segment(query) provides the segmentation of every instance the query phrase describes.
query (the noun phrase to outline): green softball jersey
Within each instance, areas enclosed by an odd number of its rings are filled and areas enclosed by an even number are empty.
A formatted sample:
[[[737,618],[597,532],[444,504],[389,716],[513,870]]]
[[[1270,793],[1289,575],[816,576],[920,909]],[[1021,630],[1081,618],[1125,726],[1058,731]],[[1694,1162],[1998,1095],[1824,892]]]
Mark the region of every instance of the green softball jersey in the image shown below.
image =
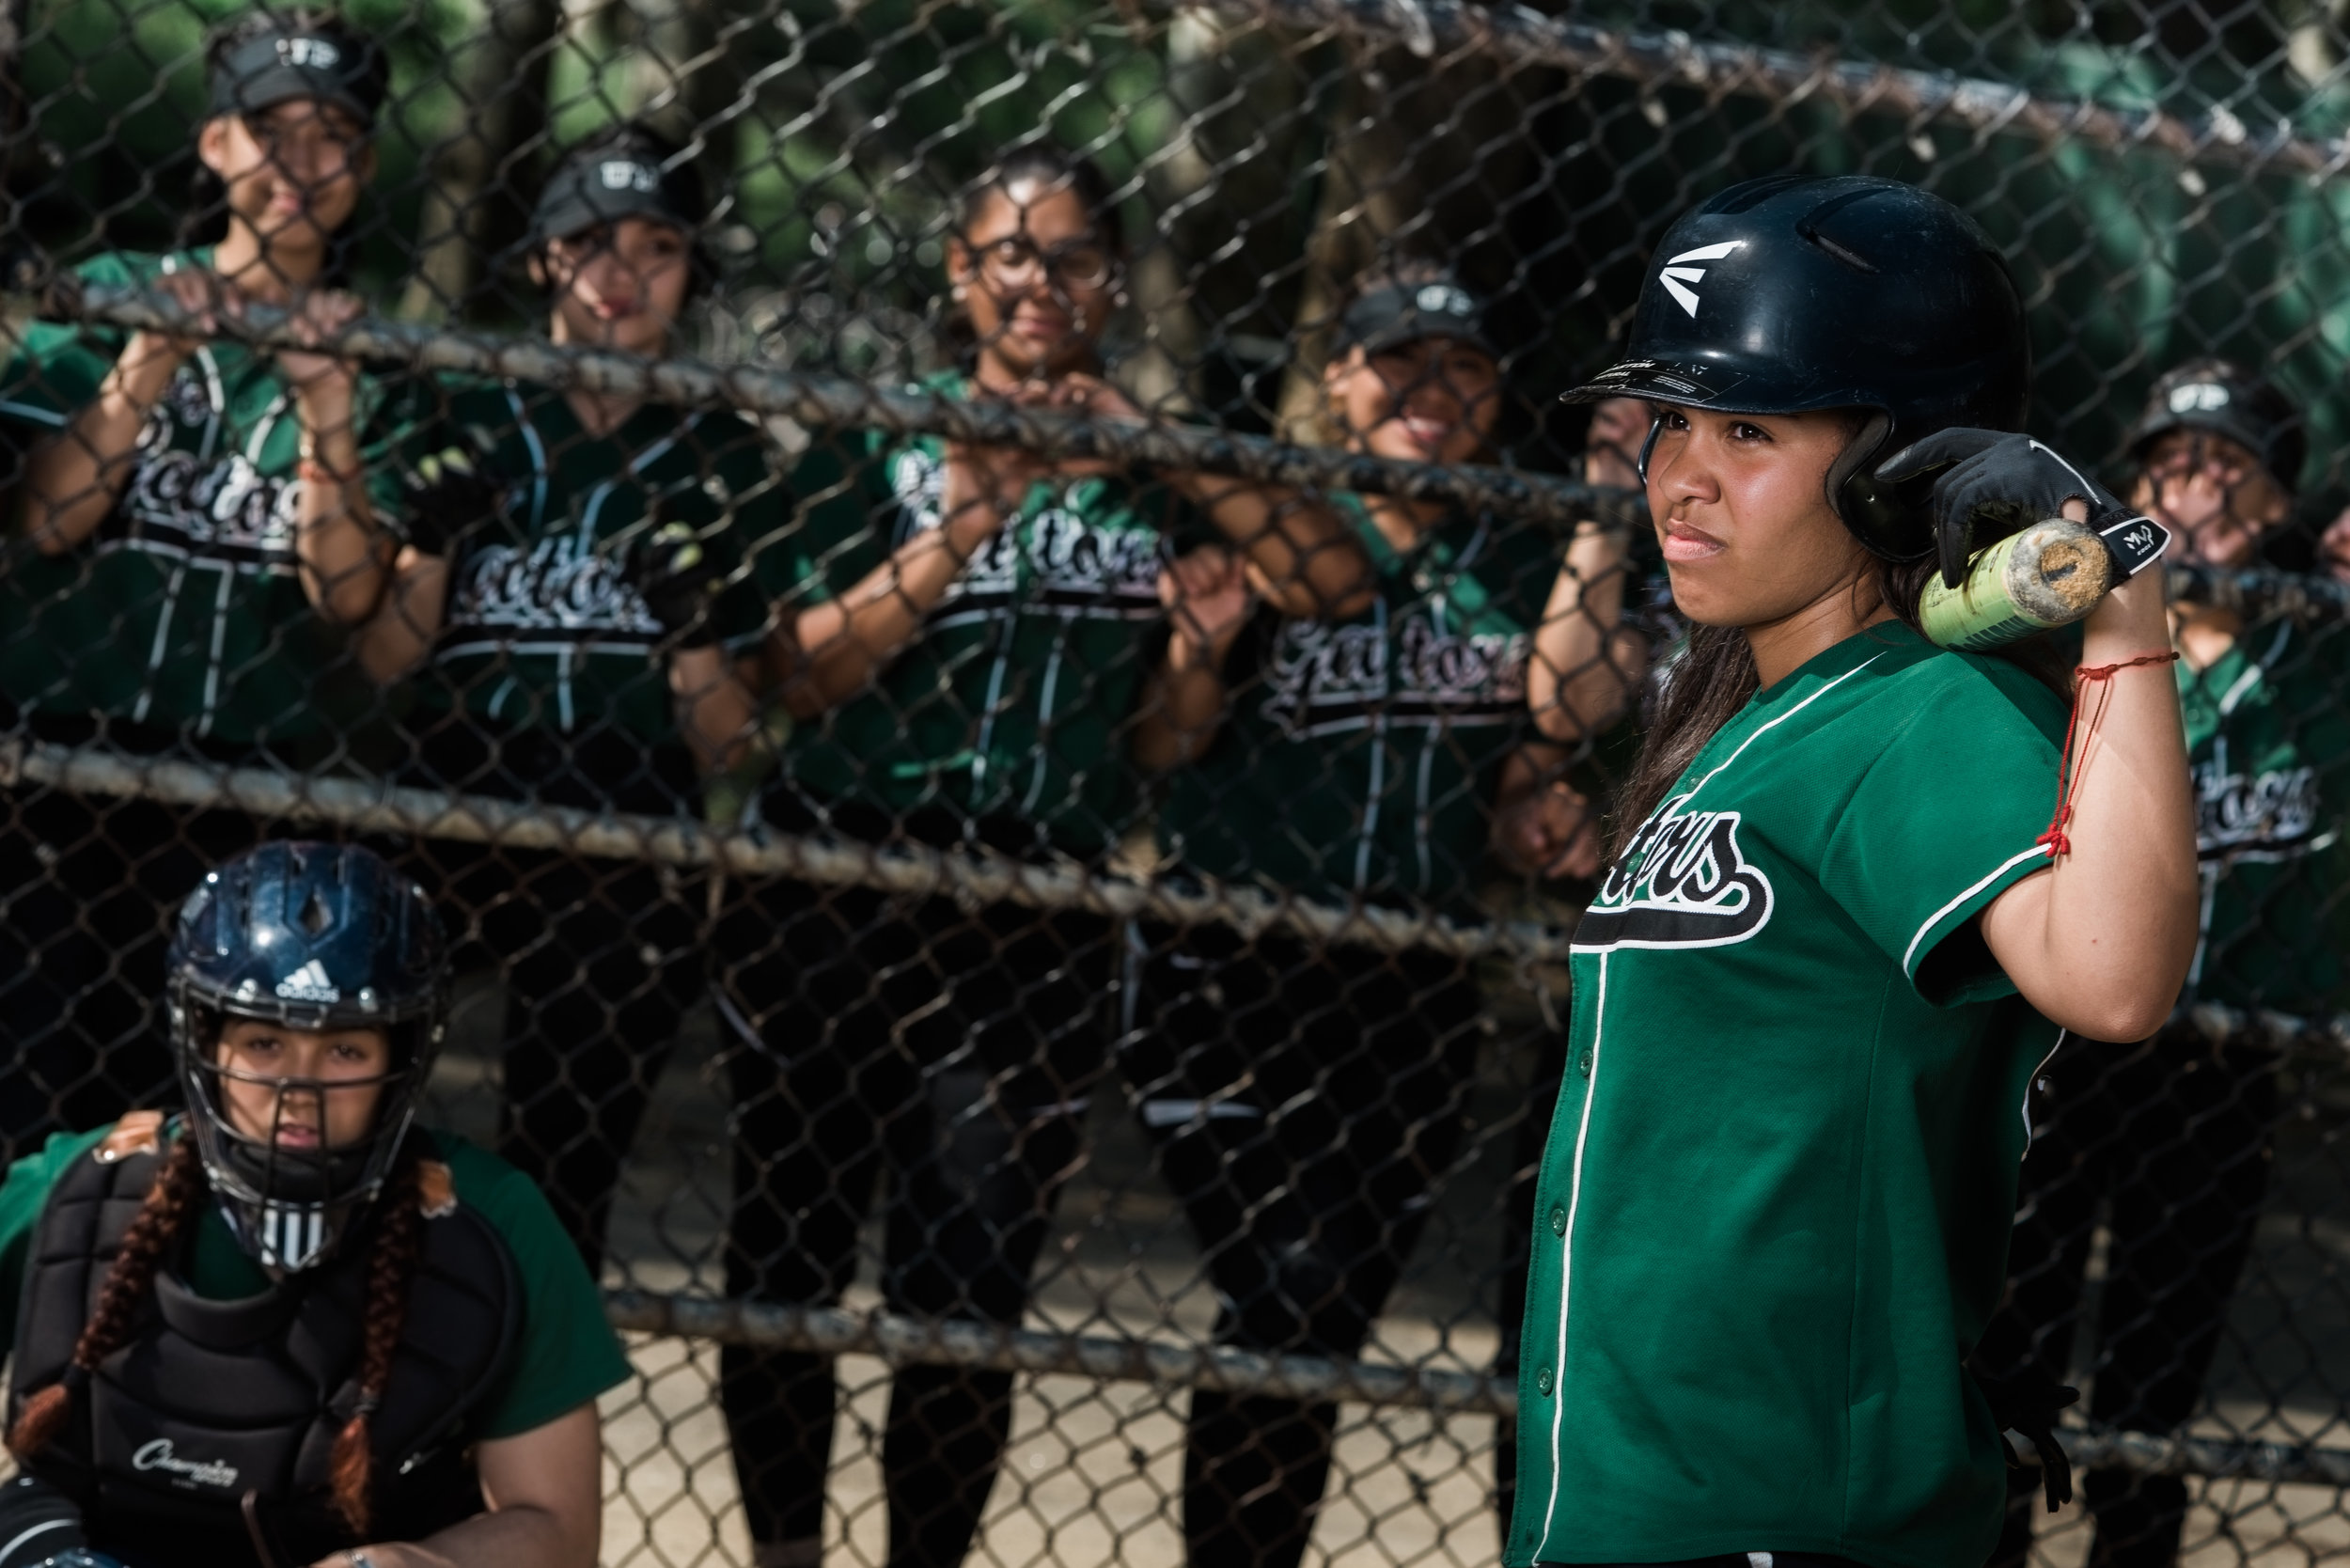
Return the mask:
[[[445,425],[426,436],[410,456],[448,444],[457,431],[489,446],[488,464],[509,490],[500,520],[457,542],[441,633],[416,691],[425,708],[463,712],[505,728],[546,728],[570,732],[614,726],[651,745],[678,740],[675,710],[664,662],[665,632],[626,573],[626,551],[651,529],[678,521],[694,526],[713,558],[730,573],[714,609],[715,631],[736,650],[756,643],[765,622],[765,605],[743,564],[750,541],[782,534],[790,513],[759,427],[732,414],[646,404],[607,437],[587,431],[560,392],[506,383],[474,383],[448,391]]]
[[[290,384],[272,358],[223,341],[199,348],[184,361],[148,419],[118,503],[82,546],[54,558],[22,549],[0,593],[0,689],[21,708],[77,715],[102,714],[235,745],[298,738],[324,728],[320,679],[340,672],[343,639],[310,605],[298,580],[295,551],[300,431]],[[119,331],[38,323],[29,328],[0,385],[0,418],[42,432],[57,431],[95,398],[127,339]],[[366,456],[380,454],[405,431],[413,413],[412,384],[359,378],[357,414]],[[80,266],[79,276],[95,285],[127,286],[211,261],[208,250],[164,255],[104,255]],[[371,464],[378,515],[397,519],[398,489],[381,464]]]
[[[2342,917],[2337,909],[2344,870],[2341,828],[2350,795],[2350,724],[2339,703],[2350,677],[2350,635],[2339,624],[2311,631],[2281,619],[2247,628],[2224,656],[2199,672],[2183,661],[2176,666],[2196,786],[2203,888],[2201,938],[2187,984],[2191,998],[2307,1015],[2340,1005]]]
[[[1133,823],[1137,808],[1135,776],[1125,758],[1126,728],[1148,666],[1148,642],[1163,619],[1155,581],[1173,542],[1200,533],[1199,520],[1170,490],[1113,476],[1040,481],[928,615],[917,636],[862,692],[799,730],[785,759],[791,785],[823,801],[863,803],[895,814],[941,807],[963,816],[1038,823],[1058,848],[1083,856],[1096,854]],[[934,437],[896,438],[878,431],[841,431],[819,439],[795,470],[791,489],[808,511],[804,534],[791,550],[761,555],[771,596],[807,604],[846,591],[919,532],[942,526],[946,445]],[[918,388],[964,396],[961,376],[947,373]]]
[[[1570,1071],[1540,1172],[1520,1375],[1519,1483],[1507,1562],[1656,1561],[1754,1551],[1820,1552],[1888,1568],[1981,1568],[1998,1535],[2006,1487],[1999,1435],[1963,1362],[2000,1298],[2031,1074],[2059,1039],[1992,963],[1972,917],[2016,881],[2045,866],[2065,704],[2012,665],[1938,650],[1896,622],[1850,637],[1757,696],[1704,746],[1610,870],[1574,936]]]
[[[1378,595],[1362,615],[1336,623],[1261,614],[1245,633],[1225,673],[1232,695],[1230,715],[1204,759],[1174,776],[1158,823],[1163,847],[1192,868],[1227,880],[1257,878],[1308,897],[1431,902],[1463,914],[1473,909],[1472,882],[1489,846],[1491,808],[1501,762],[1531,735],[1526,680],[1532,641],[1563,557],[1564,542],[1548,529],[1485,516],[1453,515],[1429,531],[1408,555],[1398,553],[1373,525],[1359,497],[1338,497],[1374,567]]]
[[[491,1403],[481,1435],[495,1439],[528,1432],[625,1382],[633,1374],[617,1337],[603,1317],[601,1299],[578,1254],[536,1185],[508,1164],[450,1133],[427,1134],[449,1168],[457,1199],[476,1210],[507,1244],[524,1294],[518,1341],[503,1390]],[[89,1132],[54,1136],[39,1152],[12,1164],[0,1186],[0,1343],[14,1344],[29,1246],[54,1188],[72,1161],[88,1156],[112,1130],[111,1125]],[[234,1300],[261,1294],[269,1282],[251,1257],[240,1247],[217,1204],[204,1204],[182,1269],[183,1281],[203,1299]]]

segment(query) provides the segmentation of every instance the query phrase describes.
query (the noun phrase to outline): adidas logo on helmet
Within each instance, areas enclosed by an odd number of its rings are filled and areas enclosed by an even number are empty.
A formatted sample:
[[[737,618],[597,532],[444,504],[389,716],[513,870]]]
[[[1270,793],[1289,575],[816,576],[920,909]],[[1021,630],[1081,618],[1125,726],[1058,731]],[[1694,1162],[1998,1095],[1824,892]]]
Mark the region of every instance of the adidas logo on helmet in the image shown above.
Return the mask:
[[[311,959],[292,975],[281,980],[274,988],[280,998],[303,1002],[332,1004],[339,1001],[342,995],[327,975],[319,960]]]

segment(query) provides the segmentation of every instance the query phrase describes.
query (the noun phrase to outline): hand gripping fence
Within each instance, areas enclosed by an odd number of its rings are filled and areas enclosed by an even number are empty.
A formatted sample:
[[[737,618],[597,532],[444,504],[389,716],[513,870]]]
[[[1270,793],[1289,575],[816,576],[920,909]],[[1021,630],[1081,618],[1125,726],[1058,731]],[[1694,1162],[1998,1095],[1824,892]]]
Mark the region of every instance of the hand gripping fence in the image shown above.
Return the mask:
[[[2350,1312],[2338,1217],[2350,1187],[2350,579],[2325,531],[2349,499],[2350,59],[2340,7],[1709,4],[1412,0],[659,0],[370,6],[391,86],[337,279],[367,303],[329,342],[386,385],[512,384],[482,422],[556,498],[540,531],[465,580],[496,609],[561,607],[485,652],[443,627],[427,659],[462,697],[431,707],[421,674],[348,682],[358,654],[267,596],[266,505],[305,456],[335,465],[239,368],[310,345],[257,303],[196,333],[160,278],[105,259],[163,253],[218,192],[196,165],[204,29],[243,13],[183,0],[28,0],[0,28],[8,348],[0,426],[20,486],[36,439],[95,395],[125,332],[203,337],[148,436],[123,513],[49,557],[13,537],[0,575],[0,1131],[22,1152],[161,1101],[149,1013],[156,911],[259,833],[362,839],[431,887],[462,940],[455,1043],[435,1084],[439,1118],[524,1165],[599,1271],[608,1319],[627,1334],[636,1379],[605,1399],[606,1561],[630,1563],[1493,1561],[1515,1412],[1531,1174],[1563,1082],[1566,957],[1588,882],[1512,860],[1503,790],[1468,759],[1474,726],[1408,727],[1350,751],[1341,718],[1314,734],[1319,769],[1279,745],[1283,670],[1378,671],[1419,696],[1480,673],[1486,630],[1544,626],[1559,563],[1631,526],[1630,555],[1567,572],[1609,670],[1638,705],[1675,628],[1631,479],[1638,421],[1588,431],[1554,403],[1617,348],[1658,240],[1679,212],[1742,178],[1792,171],[1886,173],[1927,184],[1971,212],[2009,258],[2034,323],[2035,431],[2127,492],[2131,431],[2155,377],[2213,354],[2264,368],[2299,407],[2292,494],[2238,567],[2173,566],[2171,595],[2233,619],[2191,720],[2226,738],[2197,752],[2212,902],[2199,979],[2155,1041],[2071,1043],[2041,1073],[2009,1300],[1976,1370],[2033,1369],[2084,1391],[2058,1434],[2090,1505],[2053,1521],[2012,1514],[1998,1561],[2337,1553],[2350,1540]],[[1402,562],[1378,612],[1398,627],[1468,629],[1455,642],[1376,642],[1359,621],[1231,655],[1220,752],[1089,793],[1127,760],[1165,617],[1147,571],[1078,579],[1085,548],[975,556],[840,752],[854,779],[821,778],[829,717],[768,718],[777,769],[742,801],[683,762],[653,634],[614,611],[642,526],[768,506],[769,533],[803,562],[783,587],[743,565],[778,617],[809,615],[916,527],[924,451],[1024,453],[1041,468],[1139,487],[1189,473],[1309,497],[1385,495],[1484,525],[1475,551]],[[702,173],[706,287],[669,348],[650,356],[549,342],[526,223],[561,149],[634,118]],[[1123,220],[1099,358],[1142,418],[951,395],[988,268],[1084,273],[1064,235],[990,257],[982,194],[1009,153],[1031,144],[1090,156],[1089,218]],[[1467,462],[1395,460],[1346,441],[1344,314],[1381,277],[1462,288],[1498,362],[1500,414]],[[235,690],[274,659],[318,674],[319,722],[240,738]],[[1638,725],[1629,713],[1549,752],[1542,776],[1606,809]],[[1020,657],[974,632],[1021,572],[1058,572],[1054,649]],[[563,392],[648,400],[673,413],[599,448]],[[1382,892],[1449,834],[1476,841],[1462,886]],[[1003,828],[1120,800],[1110,843]],[[886,802],[814,821],[784,798],[800,790]],[[622,464],[692,453],[640,505]],[[1247,854],[1188,866],[1194,839],[1219,826]]]

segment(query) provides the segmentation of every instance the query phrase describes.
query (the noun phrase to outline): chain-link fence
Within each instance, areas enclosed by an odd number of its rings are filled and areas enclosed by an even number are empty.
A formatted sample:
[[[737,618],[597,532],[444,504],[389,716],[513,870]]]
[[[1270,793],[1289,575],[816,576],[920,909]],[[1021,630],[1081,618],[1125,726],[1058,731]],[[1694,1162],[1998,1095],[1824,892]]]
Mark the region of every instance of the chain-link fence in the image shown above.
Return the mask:
[[[2339,3],[1473,6],[1402,0],[915,4],[915,0],[382,0],[265,20],[223,0],[13,0],[0,35],[13,349],[0,395],[12,518],[0,604],[0,1134],[11,1153],[171,1095],[159,1021],[163,917],[211,863],[266,836],[361,838],[428,886],[458,937],[463,980],[438,1114],[529,1172],[601,1275],[639,1375],[606,1403],[606,1562],[1417,1563],[1497,1557],[1532,1168],[1563,1079],[1563,950],[1672,616],[1628,482],[1638,424],[1554,400],[1617,343],[1656,239],[1694,200],[1756,174],[1874,172],[1925,183],[1974,212],[2010,257],[2032,314],[2038,432],[2128,478],[2124,434],[2158,373],[2203,354],[2264,369],[2301,405],[2309,456],[2234,550],[2172,574],[2207,632],[2184,678],[2208,850],[2204,948],[2181,1017],[2158,1042],[2068,1054],[2045,1073],[2010,1303],[1983,1355],[2090,1390],[2065,1444],[2087,1467],[2102,1561],[2242,1560],[2350,1551],[2342,911],[2350,554],[2323,536],[2349,493],[2349,31]],[[2078,1507],[2038,1529],[2043,1558],[2079,1561],[2093,1531]]]

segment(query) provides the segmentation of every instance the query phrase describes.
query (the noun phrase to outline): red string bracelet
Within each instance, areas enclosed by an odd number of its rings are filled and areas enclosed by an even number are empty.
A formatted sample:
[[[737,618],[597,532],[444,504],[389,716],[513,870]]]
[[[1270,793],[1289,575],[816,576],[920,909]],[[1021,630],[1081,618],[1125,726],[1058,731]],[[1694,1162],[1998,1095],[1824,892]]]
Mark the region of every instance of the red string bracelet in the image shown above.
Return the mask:
[[[2172,664],[2182,656],[2176,650],[2149,653],[2111,665],[2077,667],[2074,705],[2064,751],[2060,760],[2059,796],[2050,826],[2034,842],[2050,848],[2052,860],[2070,854],[2072,847],[2064,829],[2074,815],[2073,795],[2077,784],[2077,760],[2085,756],[2088,740],[2097,730],[2110,698],[2110,680],[2122,670],[2141,666]],[[2100,686],[2094,706],[2091,709],[2085,732],[2080,727],[2082,688],[2093,683]]]

